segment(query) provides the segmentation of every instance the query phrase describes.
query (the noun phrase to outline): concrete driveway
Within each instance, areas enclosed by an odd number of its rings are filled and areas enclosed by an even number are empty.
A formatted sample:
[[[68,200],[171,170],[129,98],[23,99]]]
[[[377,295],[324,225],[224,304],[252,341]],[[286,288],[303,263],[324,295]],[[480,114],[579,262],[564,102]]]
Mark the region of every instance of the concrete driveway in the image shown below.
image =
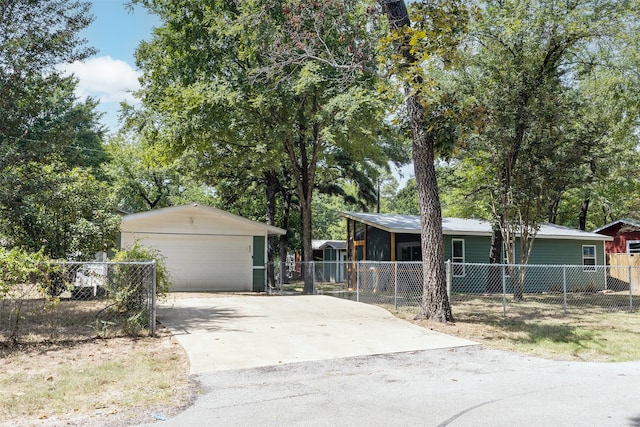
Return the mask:
[[[174,295],[158,306],[157,319],[172,332],[189,356],[191,375],[225,370],[268,366],[299,362],[456,347],[476,345],[474,342],[431,331],[398,319],[382,308],[326,296],[224,296],[201,294],[194,296]]]

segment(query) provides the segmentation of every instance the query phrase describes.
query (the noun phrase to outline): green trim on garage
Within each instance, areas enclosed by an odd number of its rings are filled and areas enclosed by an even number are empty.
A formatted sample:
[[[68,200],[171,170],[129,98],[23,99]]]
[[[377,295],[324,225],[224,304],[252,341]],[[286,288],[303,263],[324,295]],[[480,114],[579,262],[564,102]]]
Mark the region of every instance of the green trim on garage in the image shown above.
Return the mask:
[[[265,250],[266,240],[264,236],[253,236],[253,291],[257,292],[261,292],[265,290],[265,283],[266,279],[265,270]]]

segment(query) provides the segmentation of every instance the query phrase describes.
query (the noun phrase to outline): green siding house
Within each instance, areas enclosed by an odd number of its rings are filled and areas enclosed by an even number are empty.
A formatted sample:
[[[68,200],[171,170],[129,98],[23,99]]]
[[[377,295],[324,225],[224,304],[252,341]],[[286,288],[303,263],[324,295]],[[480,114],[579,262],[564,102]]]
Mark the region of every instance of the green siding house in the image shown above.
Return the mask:
[[[573,229],[552,224],[545,224],[538,231],[526,271],[525,292],[544,292],[562,281],[562,269],[542,267],[562,265],[571,266],[571,280],[577,283],[595,283],[596,288],[602,288],[606,285],[605,256],[605,242],[612,239],[607,236]],[[357,261],[377,261],[404,262],[421,260],[420,231],[420,217],[411,215],[344,212],[339,214],[347,220],[347,263],[352,265]],[[492,230],[490,222],[476,219],[443,218],[444,259],[452,262],[452,290],[461,289],[473,292],[488,292],[489,265],[479,266],[468,264],[488,264]],[[517,251],[515,259],[520,258]]]

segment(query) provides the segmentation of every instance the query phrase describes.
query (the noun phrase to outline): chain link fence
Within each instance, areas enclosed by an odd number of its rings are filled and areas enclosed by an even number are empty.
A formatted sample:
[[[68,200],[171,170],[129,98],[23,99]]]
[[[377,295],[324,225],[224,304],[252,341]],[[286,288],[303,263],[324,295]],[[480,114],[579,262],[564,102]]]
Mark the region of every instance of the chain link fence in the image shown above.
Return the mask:
[[[510,312],[533,317],[559,314],[622,311],[636,312],[640,306],[640,267],[628,266],[556,265],[459,264],[447,262],[445,268],[448,295],[454,312],[474,313],[486,310],[504,315]],[[275,265],[276,281],[269,289],[271,293],[302,292],[306,271],[314,272],[306,280],[312,283],[314,293],[328,295],[397,309],[403,307],[418,307],[421,303],[423,284],[423,264],[419,262],[384,262],[362,261],[353,263],[339,262],[315,262],[306,270],[304,262]]]
[[[156,279],[155,262],[64,262],[46,266],[47,279],[25,283],[5,283],[0,294],[0,344],[43,342],[68,342],[98,336],[135,335],[144,331],[152,336],[155,332],[155,317]]]

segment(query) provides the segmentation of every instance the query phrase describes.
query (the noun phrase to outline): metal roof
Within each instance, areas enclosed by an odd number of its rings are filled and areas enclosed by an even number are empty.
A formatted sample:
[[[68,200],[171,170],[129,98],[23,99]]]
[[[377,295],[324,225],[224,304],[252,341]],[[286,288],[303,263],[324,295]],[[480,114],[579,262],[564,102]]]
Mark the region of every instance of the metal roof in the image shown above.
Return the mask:
[[[286,234],[286,230],[248,219],[219,209],[201,204],[195,203],[192,203],[183,205],[167,207],[126,215],[122,219],[122,224],[163,215],[170,213],[187,213],[200,211],[212,216],[220,216],[266,231],[270,235],[282,235]]]
[[[621,219],[614,221],[594,230],[594,233],[600,233],[605,230],[614,226],[619,225],[626,225],[631,227],[640,228],[640,220],[634,219],[630,219],[626,218],[628,219]]]
[[[346,249],[346,240],[312,240],[312,246],[313,250],[322,250],[328,247],[339,250],[343,250]]]
[[[342,212],[338,215],[351,219],[394,233],[420,234],[420,217],[413,215],[343,212]],[[442,218],[443,235],[466,235],[491,236],[492,232],[491,223],[485,220],[456,218]],[[583,231],[553,224],[543,224],[537,234],[535,238],[556,239],[591,240],[612,240],[609,236]]]

